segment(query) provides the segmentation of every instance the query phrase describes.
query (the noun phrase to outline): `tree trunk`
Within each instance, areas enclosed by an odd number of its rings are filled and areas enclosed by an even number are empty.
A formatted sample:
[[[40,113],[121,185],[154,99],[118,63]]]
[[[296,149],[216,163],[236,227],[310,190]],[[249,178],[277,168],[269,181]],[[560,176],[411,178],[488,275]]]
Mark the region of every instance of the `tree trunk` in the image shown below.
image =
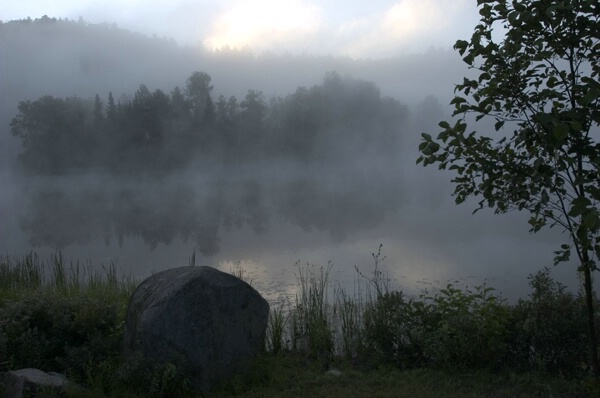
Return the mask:
[[[590,268],[587,264],[583,269],[584,275],[584,285],[586,305],[587,309],[588,323],[589,347],[592,372],[596,378],[600,377],[600,373],[595,325],[595,319],[593,297],[593,292],[591,272]],[[583,254],[585,263],[588,264],[588,255],[586,250]]]

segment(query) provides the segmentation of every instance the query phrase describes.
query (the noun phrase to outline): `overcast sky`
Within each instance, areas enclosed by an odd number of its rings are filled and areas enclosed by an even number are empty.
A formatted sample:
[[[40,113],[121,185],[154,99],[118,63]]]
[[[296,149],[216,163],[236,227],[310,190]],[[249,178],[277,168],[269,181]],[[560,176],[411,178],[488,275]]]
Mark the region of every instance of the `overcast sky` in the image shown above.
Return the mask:
[[[76,19],[82,18],[91,23],[116,23],[119,27],[149,35],[172,38],[182,45],[203,45],[211,49],[223,47],[249,47],[255,54],[266,51],[313,54],[317,55],[328,54],[348,56],[355,58],[385,58],[408,53],[421,52],[431,48],[450,48],[457,39],[469,37],[478,20],[478,12],[475,0],[331,0],[324,1],[306,0],[92,0],[3,0],[0,10],[0,20],[6,21],[30,17],[34,19],[46,15],[50,17]]]

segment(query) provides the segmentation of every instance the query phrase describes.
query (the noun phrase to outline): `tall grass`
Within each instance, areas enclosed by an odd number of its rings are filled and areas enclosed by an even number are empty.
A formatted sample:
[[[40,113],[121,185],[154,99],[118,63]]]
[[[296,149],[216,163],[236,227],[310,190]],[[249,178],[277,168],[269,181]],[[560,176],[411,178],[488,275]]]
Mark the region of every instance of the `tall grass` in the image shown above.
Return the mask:
[[[306,264],[305,268],[296,263],[298,273],[297,278],[299,291],[296,295],[295,306],[291,314],[292,344],[293,349],[305,351],[313,358],[317,358],[327,365],[333,356],[334,342],[330,319],[330,313],[331,309],[328,302],[328,280],[332,265],[331,261],[326,267],[317,267]]]
[[[289,318],[283,305],[280,305],[279,307],[271,309],[267,329],[267,349],[276,354],[282,352],[286,346],[286,342],[284,340],[287,323]]]
[[[272,310],[268,330],[268,348],[277,353],[285,350],[305,353],[311,358],[320,360],[326,367],[336,356],[356,360],[360,352],[365,350],[363,342],[364,334],[364,314],[366,309],[389,291],[389,280],[380,268],[386,257],[382,255],[380,246],[377,253],[372,253],[374,264],[372,275],[363,273],[356,267],[355,289],[351,294],[345,288],[329,280],[333,265],[331,261],[325,266],[296,263],[297,290],[293,305],[286,309],[282,305]]]
[[[41,263],[38,254],[31,253],[19,259],[7,257],[0,257],[0,291],[4,293],[18,291],[26,289],[35,289],[40,287],[44,281],[44,263]]]
[[[586,350],[585,317],[580,296],[567,292],[564,286],[551,279],[548,268],[530,276],[531,296],[509,306],[490,286],[484,285],[470,289],[448,285],[413,297],[391,289],[389,279],[383,269],[384,257],[380,248],[373,255],[373,266],[370,272],[356,271],[354,291],[350,293],[330,278],[333,263],[322,266],[296,264],[297,291],[294,299],[271,308],[266,337],[267,358],[301,357],[321,370],[344,363],[362,371],[389,367],[409,371],[420,369],[453,371],[509,370],[513,372],[539,372],[566,377],[584,377],[588,374]],[[97,396],[131,396],[132,389],[151,397],[184,396],[188,391],[185,377],[171,364],[149,364],[141,357],[122,358],[120,354],[124,319],[128,301],[137,283],[130,276],[119,276],[114,263],[95,267],[77,262],[66,264],[60,252],[43,261],[33,252],[21,258],[0,257],[0,371],[20,367],[38,367],[47,371],[60,371],[84,385]],[[247,278],[245,271],[239,266],[231,272],[242,278]],[[273,379],[258,371],[259,384]],[[276,372],[272,365],[268,365],[269,372]]]
[[[382,268],[383,256],[380,249],[373,256],[374,266],[370,274],[356,269],[358,288],[351,294],[339,285],[334,285],[328,280],[333,264],[322,267],[296,264],[298,290],[294,304],[286,311],[282,306],[271,311],[267,346],[273,353],[288,352],[302,353],[328,367],[332,362],[344,358],[363,368],[374,368],[384,365],[403,369],[430,368],[451,370],[500,369],[516,369],[520,371],[550,372],[570,377],[587,374],[587,364],[585,325],[582,297],[569,292],[559,283],[552,280],[546,268],[530,276],[531,298],[522,299],[515,305],[510,305],[491,287],[485,284],[471,288],[457,287],[451,283],[430,291],[423,290],[418,296],[410,296],[390,288],[389,280]],[[333,295],[327,293],[333,285]]]
[[[337,326],[336,330],[338,337],[337,352],[348,359],[356,359],[360,351],[360,345],[362,338],[362,329],[364,306],[363,302],[350,295],[342,288],[338,286],[335,291],[335,295],[334,314]]]
[[[123,327],[128,301],[136,286],[136,281],[128,275],[119,276],[114,263],[97,267],[79,262],[66,264],[60,251],[44,260],[34,253],[20,257],[0,257],[0,371],[26,367],[35,367],[47,371],[56,371],[65,373],[70,377],[89,386],[94,384],[101,370],[119,362]]]
[[[58,252],[43,260],[34,252],[19,258],[4,256],[0,258],[0,304],[5,300],[10,298],[15,299],[36,290],[53,291],[66,296],[75,296],[81,294],[101,294],[124,297],[128,297],[138,284],[131,275],[118,275],[115,263],[111,262],[107,265],[101,263],[100,267],[78,262],[65,264],[62,253]]]

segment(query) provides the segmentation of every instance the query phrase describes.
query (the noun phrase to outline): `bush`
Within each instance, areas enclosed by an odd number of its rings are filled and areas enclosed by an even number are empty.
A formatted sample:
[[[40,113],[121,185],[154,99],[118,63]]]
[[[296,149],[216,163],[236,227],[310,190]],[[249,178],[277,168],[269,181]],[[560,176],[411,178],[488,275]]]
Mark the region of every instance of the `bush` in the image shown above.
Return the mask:
[[[424,298],[431,303],[430,308],[437,323],[435,328],[428,331],[425,347],[425,355],[434,367],[453,369],[497,368],[503,365],[508,357],[507,353],[508,341],[508,327],[510,315],[510,309],[502,300],[493,294],[494,289],[484,286],[476,287],[474,292],[468,289],[461,290],[449,285],[433,297]]]
[[[529,276],[529,283],[532,290],[528,300],[519,300],[513,311],[515,320],[512,344],[514,356],[523,367],[529,367],[540,371],[563,374],[570,376],[580,373],[587,367],[588,357],[586,326],[587,319],[583,297],[567,292],[565,286],[551,278],[549,269],[545,268],[534,274]]]
[[[363,348],[362,353],[367,363],[376,364],[383,363],[390,364],[403,368],[411,368],[420,366],[425,363],[424,350],[424,344],[428,331],[432,328],[430,306],[417,300],[411,299],[406,299],[402,292],[385,292],[374,302],[367,306],[364,315]]]
[[[60,371],[80,379],[84,377],[86,366],[90,363],[102,362],[120,351],[122,319],[122,304],[111,300],[107,297],[68,297],[52,291],[36,291],[19,301],[8,301],[0,309],[0,319],[4,319],[0,326],[0,358],[6,358],[7,362],[0,364],[4,368],[36,367],[45,371]]]
[[[496,368],[504,364],[507,358],[509,307],[500,299],[492,294],[493,289],[483,286],[476,288],[475,292],[468,290],[461,290],[449,285],[433,297],[422,295],[417,299],[412,298],[408,299],[400,292],[390,292],[382,294],[375,302],[368,306],[364,316],[364,335],[365,353],[369,353],[369,360],[376,363],[382,362],[405,368],[428,366],[439,368],[452,369]]]

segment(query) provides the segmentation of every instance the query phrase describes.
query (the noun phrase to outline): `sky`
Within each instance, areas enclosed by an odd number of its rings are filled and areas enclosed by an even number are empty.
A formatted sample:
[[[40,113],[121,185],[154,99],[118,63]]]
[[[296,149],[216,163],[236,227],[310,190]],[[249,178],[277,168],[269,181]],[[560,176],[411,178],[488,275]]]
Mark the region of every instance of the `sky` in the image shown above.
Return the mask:
[[[46,16],[77,20],[81,18],[86,22],[116,24],[122,28],[152,36],[172,38],[180,45],[195,46],[201,45],[211,49],[226,47],[247,48],[258,54],[265,52],[300,54],[348,56],[354,58],[387,58],[434,48],[450,48],[456,40],[469,37],[478,20],[478,13],[475,0],[332,0],[325,1],[293,0],[111,0],[104,1],[91,0],[3,0],[0,10],[0,20],[5,21]]]

